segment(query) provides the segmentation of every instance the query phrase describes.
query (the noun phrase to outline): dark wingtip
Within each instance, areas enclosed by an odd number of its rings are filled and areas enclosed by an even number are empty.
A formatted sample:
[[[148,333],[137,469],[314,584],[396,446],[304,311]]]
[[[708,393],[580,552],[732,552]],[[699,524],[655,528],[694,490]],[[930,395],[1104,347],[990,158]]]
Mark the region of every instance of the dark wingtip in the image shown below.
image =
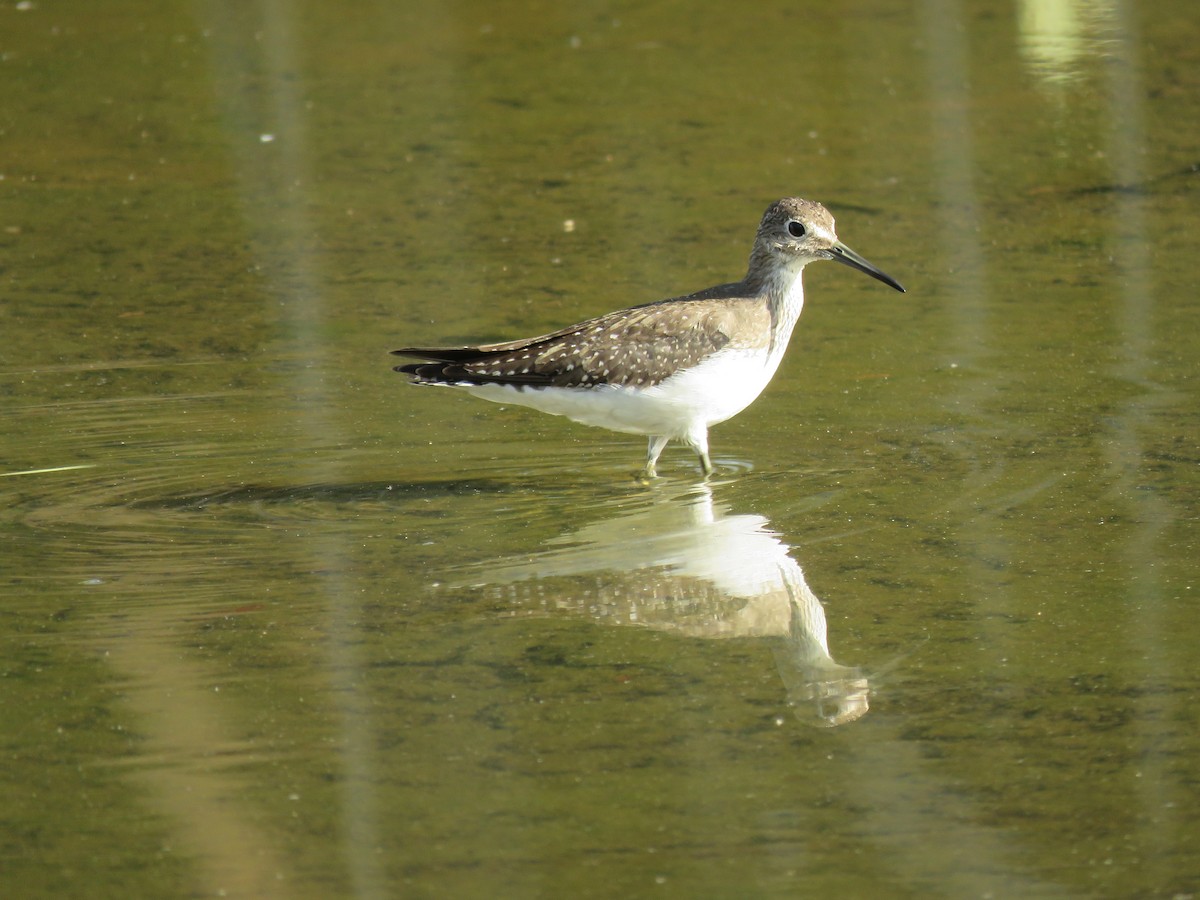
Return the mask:
[[[487,355],[477,347],[465,347],[439,348],[418,348],[414,347],[404,348],[389,351],[390,355],[396,355],[430,362],[449,363],[458,363],[472,361]]]

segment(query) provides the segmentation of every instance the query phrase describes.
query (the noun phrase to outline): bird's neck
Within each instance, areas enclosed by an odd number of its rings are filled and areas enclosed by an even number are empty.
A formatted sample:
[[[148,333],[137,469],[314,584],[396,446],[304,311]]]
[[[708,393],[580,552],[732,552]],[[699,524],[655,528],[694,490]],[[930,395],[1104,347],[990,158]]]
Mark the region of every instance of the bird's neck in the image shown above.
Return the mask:
[[[771,350],[781,352],[789,339],[803,306],[802,274],[804,263],[781,264],[777,259],[765,253],[761,259],[757,255],[752,255],[746,283],[756,295],[766,301],[771,313]]]

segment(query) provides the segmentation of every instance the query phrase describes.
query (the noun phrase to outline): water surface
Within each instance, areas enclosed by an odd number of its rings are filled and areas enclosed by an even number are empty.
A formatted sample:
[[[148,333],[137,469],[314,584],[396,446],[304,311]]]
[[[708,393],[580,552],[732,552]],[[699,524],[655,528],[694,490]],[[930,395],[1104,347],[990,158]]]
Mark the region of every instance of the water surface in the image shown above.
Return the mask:
[[[0,515],[3,894],[60,896],[1190,896],[1200,883],[1195,592],[1200,424],[1195,392],[1200,15],[1188,4],[985,2],[724,8],[456,4],[430,7],[128,2],[20,3],[1,10],[2,142]],[[389,370],[391,346],[512,338],[741,276],[758,216],[771,200],[796,193],[828,204],[844,240],[910,288],[901,296],[840,266],[806,272],[809,303],[779,375],[757,404],[710,435],[718,476],[703,484],[690,452],[668,449],[655,484],[637,483],[642,441],[406,384]]]

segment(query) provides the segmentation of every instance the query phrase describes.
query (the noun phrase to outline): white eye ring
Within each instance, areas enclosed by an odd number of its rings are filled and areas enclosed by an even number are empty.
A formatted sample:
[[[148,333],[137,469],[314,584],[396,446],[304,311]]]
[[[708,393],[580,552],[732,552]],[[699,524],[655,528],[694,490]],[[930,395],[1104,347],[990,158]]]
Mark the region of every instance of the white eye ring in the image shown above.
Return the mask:
[[[797,220],[792,219],[787,224],[787,229],[789,234],[793,237],[797,238],[805,236],[807,230],[803,224]]]

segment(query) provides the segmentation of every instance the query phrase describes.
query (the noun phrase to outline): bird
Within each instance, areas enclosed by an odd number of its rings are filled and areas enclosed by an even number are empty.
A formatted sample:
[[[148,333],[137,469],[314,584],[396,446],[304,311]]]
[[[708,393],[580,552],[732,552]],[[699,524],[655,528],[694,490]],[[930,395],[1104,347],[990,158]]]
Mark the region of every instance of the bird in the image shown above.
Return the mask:
[[[524,406],[613,431],[649,437],[643,479],[655,478],[660,455],[673,438],[694,450],[705,478],[715,471],[709,454],[708,429],[740,413],[759,396],[778,368],[803,305],[802,270],[811,262],[831,259],[863,272],[902,293],[906,288],[837,239],[832,214],[818,202],[791,196],[772,203],[761,217],[743,280],[615,311],[537,337],[475,346],[442,348],[406,347],[390,353],[419,361],[394,367],[416,385],[450,387],[490,401]]]

